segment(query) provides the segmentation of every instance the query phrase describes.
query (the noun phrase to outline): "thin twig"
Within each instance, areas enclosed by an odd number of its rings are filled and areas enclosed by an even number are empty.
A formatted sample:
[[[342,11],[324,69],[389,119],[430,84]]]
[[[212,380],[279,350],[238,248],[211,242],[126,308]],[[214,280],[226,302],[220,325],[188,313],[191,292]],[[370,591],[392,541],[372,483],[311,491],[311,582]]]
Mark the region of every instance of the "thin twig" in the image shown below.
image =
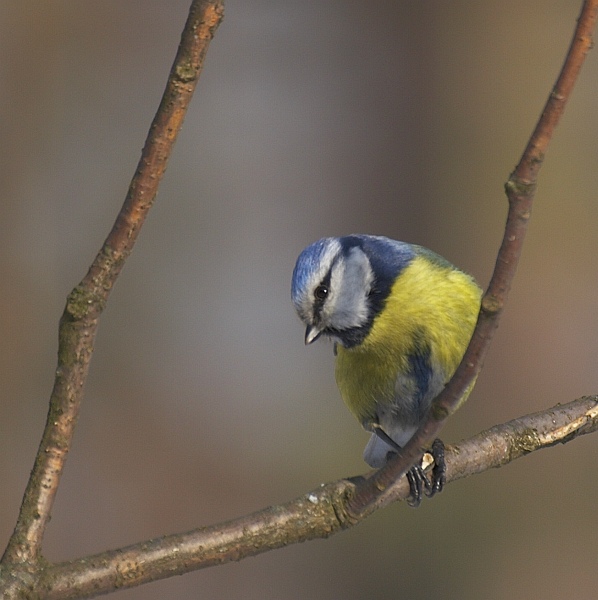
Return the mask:
[[[557,124],[562,115],[586,56],[592,46],[592,35],[598,14],[598,0],[585,0],[574,35],[559,77],[520,161],[505,187],[509,203],[509,210],[503,239],[497,258],[495,269],[488,288],[482,300],[481,310],[472,339],[461,363],[448,385],[435,400],[426,420],[398,456],[359,487],[349,510],[357,517],[363,513],[388,504],[393,495],[391,488],[421,456],[422,452],[438,434],[449,416],[456,410],[465,392],[474,382],[482,367],[485,356],[507,299],[521,253],[535,194],[537,176]]]
[[[38,566],[43,536],[48,522],[67,455],[70,449],[82,399],[100,316],[113,286],[135,242],[147,214],[152,205],[185,114],[200,75],[209,43],[223,16],[223,9],[221,0],[193,0],[178,50],[161,103],[150,129],[138,166],[122,208],[111,231],[85,277],[69,295],[59,328],[58,362],[47,421],[35,462],[24,496],[17,524],[1,562],[3,575],[11,572],[12,582],[8,588],[0,586],[1,597],[7,597],[7,589],[14,590],[16,566],[21,565],[23,572],[34,573]]]
[[[359,523],[368,516],[363,512],[357,519],[350,513],[351,499],[362,477],[351,480],[342,480],[324,485],[284,505],[274,506],[228,522],[135,544],[128,547],[46,567],[41,583],[48,600],[69,600],[88,598],[118,589],[134,587],[152,581],[250,557],[278,548],[316,538],[325,538]],[[494,427],[446,450],[447,483],[492,468],[500,467],[534,451],[570,441],[578,436],[598,430],[598,396],[583,398]],[[406,499],[409,494],[409,488],[404,478],[392,489],[391,500]]]

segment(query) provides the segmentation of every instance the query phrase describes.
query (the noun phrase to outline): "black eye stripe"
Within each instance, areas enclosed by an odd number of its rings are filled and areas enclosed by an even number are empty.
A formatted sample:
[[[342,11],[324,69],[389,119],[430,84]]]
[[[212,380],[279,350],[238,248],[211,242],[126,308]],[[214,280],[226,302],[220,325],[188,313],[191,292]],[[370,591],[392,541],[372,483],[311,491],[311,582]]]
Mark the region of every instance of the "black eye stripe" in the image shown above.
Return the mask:
[[[321,306],[324,302],[330,292],[331,272],[332,269],[330,269],[325,276],[314,290],[313,294],[315,300],[317,304]]]

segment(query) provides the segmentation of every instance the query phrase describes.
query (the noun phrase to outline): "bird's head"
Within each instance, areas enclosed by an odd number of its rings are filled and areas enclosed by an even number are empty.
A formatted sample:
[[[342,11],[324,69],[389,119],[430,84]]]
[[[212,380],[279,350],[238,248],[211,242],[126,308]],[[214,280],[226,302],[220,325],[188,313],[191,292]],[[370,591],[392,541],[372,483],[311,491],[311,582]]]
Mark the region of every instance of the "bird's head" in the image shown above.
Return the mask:
[[[397,242],[379,237],[359,235],[352,235],[339,238],[324,238],[305,248],[299,256],[293,273],[291,295],[295,309],[306,326],[305,343],[311,343],[323,335],[348,348],[358,345],[367,335],[375,317],[380,311],[398,273],[413,255],[406,243],[397,248]]]

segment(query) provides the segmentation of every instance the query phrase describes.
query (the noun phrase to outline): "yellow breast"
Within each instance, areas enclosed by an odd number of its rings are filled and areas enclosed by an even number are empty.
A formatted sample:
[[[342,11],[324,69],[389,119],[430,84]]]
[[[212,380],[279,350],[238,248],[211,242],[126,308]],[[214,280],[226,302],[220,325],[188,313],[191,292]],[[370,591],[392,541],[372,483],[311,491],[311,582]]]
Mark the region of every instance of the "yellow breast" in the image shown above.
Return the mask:
[[[366,423],[374,418],[377,403],[400,405],[402,400],[406,402],[410,399],[397,397],[397,393],[409,395],[409,386],[403,386],[399,393],[396,388],[397,376],[401,374],[409,377],[410,359],[418,339],[424,341],[429,350],[429,363],[434,379],[445,385],[456,369],[470,340],[479,310],[481,291],[471,277],[447,265],[430,261],[427,257],[419,255],[403,270],[393,285],[384,308],[376,317],[369,333],[360,345],[349,349],[338,346],[336,362],[336,380],[342,397],[350,410],[361,423]]]

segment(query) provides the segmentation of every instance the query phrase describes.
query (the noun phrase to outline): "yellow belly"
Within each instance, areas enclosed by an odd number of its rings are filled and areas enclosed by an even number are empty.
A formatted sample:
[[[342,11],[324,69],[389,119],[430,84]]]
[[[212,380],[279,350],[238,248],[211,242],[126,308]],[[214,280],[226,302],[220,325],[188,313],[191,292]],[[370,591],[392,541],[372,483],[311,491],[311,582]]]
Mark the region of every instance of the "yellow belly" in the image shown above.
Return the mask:
[[[429,352],[430,381],[434,382],[436,396],[455,371],[470,340],[479,310],[481,291],[471,277],[447,265],[434,263],[420,254],[407,266],[395,281],[383,310],[375,319],[368,335],[360,345],[349,349],[338,346],[336,361],[336,380],[342,397],[349,409],[360,422],[365,425],[375,419],[377,404],[393,405],[399,419],[415,418],[412,405],[417,389],[417,383],[410,360],[416,346],[423,341]]]

